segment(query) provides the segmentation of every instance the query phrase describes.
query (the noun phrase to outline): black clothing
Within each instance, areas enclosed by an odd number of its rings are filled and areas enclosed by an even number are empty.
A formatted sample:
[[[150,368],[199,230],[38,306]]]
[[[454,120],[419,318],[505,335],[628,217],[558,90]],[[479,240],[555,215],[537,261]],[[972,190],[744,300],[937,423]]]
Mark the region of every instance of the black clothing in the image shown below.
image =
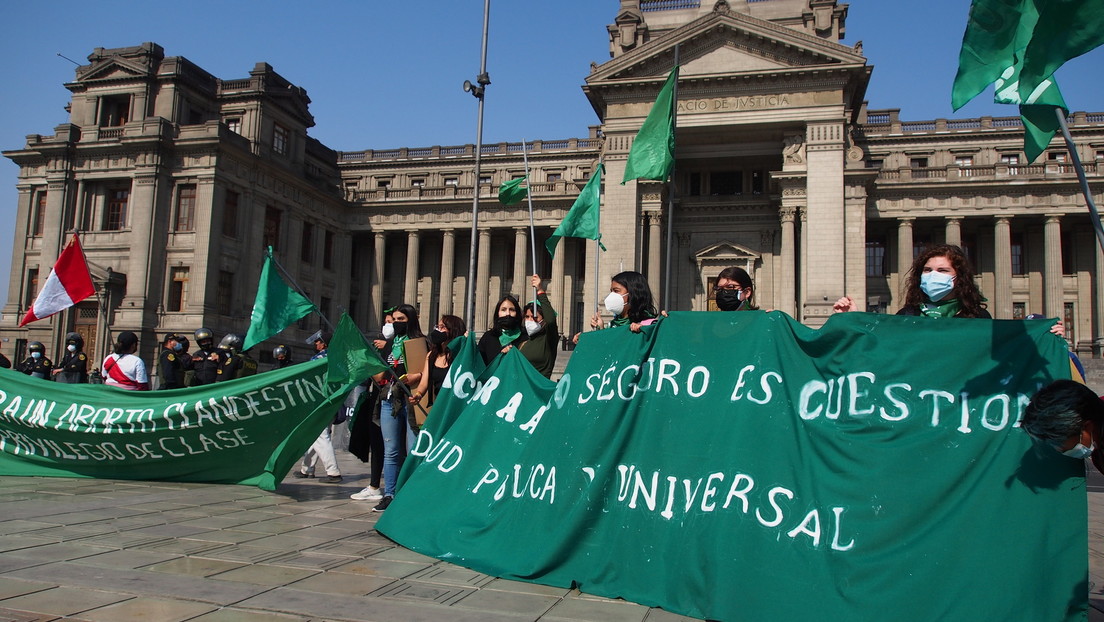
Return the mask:
[[[82,384],[88,382],[88,359],[86,354],[79,350],[75,352],[70,352],[66,351],[58,366],[61,371],[54,377],[57,382],[74,384]]]
[[[159,356],[157,365],[160,382],[158,388],[160,390],[174,389],[184,387],[184,370],[182,357],[171,349],[163,348]]]
[[[0,352],[0,368],[6,368],[10,369],[12,366],[11,361],[4,355]]]
[[[478,343],[478,348],[484,360],[485,364],[489,364],[499,354],[505,346],[500,343],[501,330],[497,327],[484,333],[481,337]],[[525,330],[521,329],[518,337],[507,345],[518,347],[527,340],[528,336]]]
[[[33,377],[48,380],[52,379],[52,374],[53,364],[47,357],[43,356],[37,360],[32,357],[28,357],[17,366],[17,371]]]
[[[217,350],[213,345],[206,347],[202,347],[194,353],[192,357],[194,374],[194,386],[198,386],[212,384],[217,380],[218,372],[225,358],[225,352]],[[215,355],[215,360],[209,360],[211,355]]]
[[[255,375],[258,370],[258,366],[257,361],[250,356],[246,351],[239,354],[242,360],[242,369],[238,376],[239,377],[243,377]]]
[[[240,377],[244,366],[244,361],[240,355],[235,353],[229,353],[222,361],[217,371],[216,382],[228,381]]]
[[[922,314],[918,306],[904,306],[895,315],[910,316],[921,316]],[[986,309],[981,309],[977,319],[992,319],[991,315]],[[954,317],[961,317],[963,316],[957,315]]]

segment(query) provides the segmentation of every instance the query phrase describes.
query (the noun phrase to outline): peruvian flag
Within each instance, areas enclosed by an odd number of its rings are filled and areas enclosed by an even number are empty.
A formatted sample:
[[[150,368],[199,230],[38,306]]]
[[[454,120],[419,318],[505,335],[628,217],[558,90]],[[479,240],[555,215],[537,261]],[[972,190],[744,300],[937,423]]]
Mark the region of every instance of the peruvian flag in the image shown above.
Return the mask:
[[[43,288],[19,325],[21,327],[31,322],[49,317],[81,301],[95,293],[95,289],[78,237],[74,234],[72,241],[65,247],[51,271]]]

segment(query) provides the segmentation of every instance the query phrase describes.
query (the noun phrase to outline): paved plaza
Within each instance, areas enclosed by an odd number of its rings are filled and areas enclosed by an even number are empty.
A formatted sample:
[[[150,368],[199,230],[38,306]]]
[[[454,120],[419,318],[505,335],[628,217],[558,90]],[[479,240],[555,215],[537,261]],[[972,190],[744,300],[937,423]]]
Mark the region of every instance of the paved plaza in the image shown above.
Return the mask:
[[[632,603],[587,595],[578,591],[499,579],[405,550],[375,532],[374,502],[353,502],[348,496],[364,485],[368,467],[346,452],[337,452],[346,481],[337,485],[288,477],[275,493],[244,486],[81,479],[0,477],[0,621],[86,620],[103,622],[156,621],[248,622],[266,620],[404,621],[541,621],[664,622],[691,619]],[[1089,483],[1089,521],[1092,622],[1104,622],[1104,477],[1093,476]]]

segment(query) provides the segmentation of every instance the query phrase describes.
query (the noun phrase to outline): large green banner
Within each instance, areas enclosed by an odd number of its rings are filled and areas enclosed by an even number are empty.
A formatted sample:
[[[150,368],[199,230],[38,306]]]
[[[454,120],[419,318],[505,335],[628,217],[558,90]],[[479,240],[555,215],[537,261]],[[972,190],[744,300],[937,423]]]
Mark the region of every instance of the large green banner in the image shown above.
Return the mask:
[[[1045,322],[925,319],[856,313],[834,315],[822,330],[809,329],[780,312],[676,313],[638,334],[615,328],[585,335],[558,385],[541,379],[515,350],[478,375],[470,364],[455,367],[406,467],[406,482],[378,524],[378,530],[411,549],[497,576],[580,589],[697,617],[749,621],[813,619],[914,621],[1083,620],[1087,609],[1087,510],[1083,463],[1034,445],[1017,423],[1030,394],[1053,379],[1070,377],[1067,353]]]
[[[272,491],[333,417],[348,391],[349,384],[335,389],[327,384],[327,360],[318,360],[235,380],[202,387],[151,392],[132,392],[99,385],[72,385],[35,379],[6,369],[0,369],[0,475],[108,478],[246,484]]]

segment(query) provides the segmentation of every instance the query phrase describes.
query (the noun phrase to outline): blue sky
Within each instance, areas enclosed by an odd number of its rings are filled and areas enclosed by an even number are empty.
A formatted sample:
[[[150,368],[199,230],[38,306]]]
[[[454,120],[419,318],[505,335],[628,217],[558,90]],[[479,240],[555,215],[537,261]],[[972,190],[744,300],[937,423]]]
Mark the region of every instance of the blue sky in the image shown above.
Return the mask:
[[[267,62],[290,81],[308,90],[316,123],[310,134],[337,151],[475,143],[476,101],[459,86],[479,72],[483,1],[431,0],[410,1],[350,0],[308,3],[279,0],[222,2],[197,0],[187,3],[145,3],[139,10],[132,1],[56,2],[6,2],[0,10],[0,51],[7,60],[0,67],[0,150],[21,149],[27,134],[52,134],[54,127],[69,120],[63,109],[70,96],[62,84],[73,79],[75,66],[58,53],[85,64],[94,47],[125,47],[151,40],[162,45],[167,55],[185,57],[222,79],[245,78],[256,62]],[[619,0],[492,0],[487,68],[492,80],[485,99],[484,142],[583,137],[597,120],[580,88],[592,62],[609,60],[606,28],[618,10]],[[950,107],[950,93],[969,0],[927,0],[921,4],[883,0],[853,0],[850,5],[845,45],[863,41],[865,54],[875,69],[867,95],[871,108],[900,108],[903,120],[1015,115],[1015,108],[988,103],[986,93],[955,114]],[[1100,70],[1104,49],[1067,63],[1058,78],[1071,110],[1104,111],[1104,90]],[[7,296],[15,215],[17,166],[3,158],[0,167],[0,239],[0,299]]]

